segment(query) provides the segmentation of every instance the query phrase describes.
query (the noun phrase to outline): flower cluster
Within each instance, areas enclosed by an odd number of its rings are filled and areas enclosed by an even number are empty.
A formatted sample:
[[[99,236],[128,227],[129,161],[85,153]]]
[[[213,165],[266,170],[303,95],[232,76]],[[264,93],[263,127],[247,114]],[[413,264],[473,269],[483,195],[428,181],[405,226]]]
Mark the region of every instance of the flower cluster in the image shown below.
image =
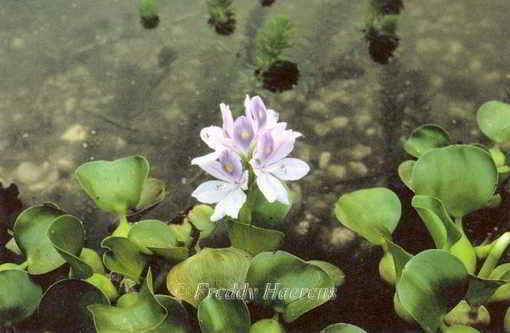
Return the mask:
[[[211,219],[217,221],[226,215],[236,219],[247,198],[246,192],[255,182],[258,188],[269,202],[278,201],[285,204],[290,204],[287,189],[281,181],[297,180],[305,176],[309,171],[309,166],[303,161],[299,159],[286,157],[292,152],[296,140],[302,134],[286,128],[287,124],[283,122],[278,122],[278,114],[273,110],[266,108],[261,98],[257,96],[251,98],[247,95],[244,103],[245,114],[234,120],[229,105],[220,104],[223,121],[223,127],[213,126],[203,128],[200,134],[203,141],[215,151],[204,156],[198,157],[192,160],[192,164],[198,166],[219,180],[208,181],[200,185],[192,194],[198,201],[209,204],[217,204]]]

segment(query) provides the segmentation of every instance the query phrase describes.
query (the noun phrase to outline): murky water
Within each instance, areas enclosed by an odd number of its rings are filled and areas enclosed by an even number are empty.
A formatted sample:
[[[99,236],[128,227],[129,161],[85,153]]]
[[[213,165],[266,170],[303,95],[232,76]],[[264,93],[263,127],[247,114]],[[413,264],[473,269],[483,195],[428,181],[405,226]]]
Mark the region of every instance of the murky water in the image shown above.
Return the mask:
[[[475,112],[483,101],[505,97],[510,87],[510,44],[508,40],[508,15],[510,4],[507,0],[452,0],[406,1],[398,25],[400,44],[392,61],[387,65],[376,64],[370,57],[363,33],[368,1],[328,0],[277,0],[272,7],[261,7],[256,0],[234,0],[237,27],[231,36],[220,36],[207,24],[208,16],[204,0],[159,1],[161,25],[155,30],[144,30],[139,22],[136,1],[107,0],[69,1],[2,0],[0,15],[0,179],[18,184],[27,205],[48,200],[55,201],[66,210],[84,219],[91,242],[105,231],[104,216],[96,215],[93,205],[73,181],[72,172],[78,165],[89,160],[112,159],[134,154],[144,154],[151,161],[152,176],[164,179],[171,194],[151,215],[169,219],[192,202],[188,194],[206,177],[190,165],[190,159],[208,150],[199,140],[201,127],[220,123],[219,102],[230,104],[235,114],[241,113],[244,94],[258,94],[293,127],[306,135],[297,146],[296,155],[310,163],[313,171],[298,185],[303,197],[301,208],[296,214],[293,237],[328,255],[340,254],[350,240],[331,216],[332,206],[340,194],[364,186],[386,183],[403,153],[398,140],[423,122],[435,122],[447,128],[456,140],[470,142],[481,139],[475,121]],[[271,93],[261,88],[254,76],[254,37],[265,21],[276,15],[287,15],[295,27],[295,46],[284,54],[286,58],[298,64],[302,76],[294,89],[283,93]]]

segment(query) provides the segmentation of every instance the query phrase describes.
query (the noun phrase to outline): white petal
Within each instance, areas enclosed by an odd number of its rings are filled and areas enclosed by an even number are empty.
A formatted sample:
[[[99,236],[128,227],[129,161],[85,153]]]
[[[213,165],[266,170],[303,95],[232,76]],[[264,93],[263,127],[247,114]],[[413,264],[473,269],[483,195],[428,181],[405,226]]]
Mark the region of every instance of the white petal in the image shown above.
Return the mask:
[[[271,202],[279,201],[285,204],[289,204],[288,193],[286,189],[280,181],[276,178],[268,173],[259,170],[256,172],[257,176],[256,181],[258,187],[268,201]]]
[[[224,202],[226,214],[227,215],[235,219],[237,219],[240,210],[246,201],[247,195],[239,188],[227,194],[227,196],[222,200],[222,204]]]
[[[279,113],[271,109],[268,109],[267,112],[267,119],[265,128],[267,129],[271,129],[277,125],[279,118]]]
[[[231,217],[237,219],[240,210],[244,204],[246,200],[246,194],[239,188],[232,190],[226,197],[219,201],[215,208],[213,215],[211,217],[211,221],[218,221],[226,215]]]
[[[226,138],[225,137],[223,129],[217,126],[208,126],[210,127],[203,128],[200,133],[200,136],[203,141],[211,148],[215,150],[220,150],[224,149],[224,143]]]
[[[193,165],[197,165],[199,166],[210,163],[214,161],[220,156],[221,152],[222,151],[216,151],[211,153],[192,159],[191,164]]]
[[[231,191],[239,186],[239,185],[229,183],[221,181],[207,181],[207,182],[200,184],[191,195],[199,201],[203,203],[210,204],[216,203],[220,201],[226,197]]]
[[[310,168],[307,163],[299,159],[295,158],[285,158],[268,166],[263,170],[272,174],[278,178],[284,180],[297,180],[305,176],[309,172]]]

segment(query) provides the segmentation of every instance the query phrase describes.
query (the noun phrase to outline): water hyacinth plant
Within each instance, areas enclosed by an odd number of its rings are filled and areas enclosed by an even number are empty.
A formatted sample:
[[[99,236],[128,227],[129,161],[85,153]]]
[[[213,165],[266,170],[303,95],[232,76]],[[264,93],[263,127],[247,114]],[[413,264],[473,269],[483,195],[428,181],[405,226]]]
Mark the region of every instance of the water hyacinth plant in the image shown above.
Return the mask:
[[[114,228],[101,242],[102,256],[96,250],[86,247],[86,236],[82,221],[50,203],[30,207],[19,214],[10,233],[12,237],[5,248],[20,255],[12,261],[0,264],[0,327],[15,330],[29,321],[42,330],[74,332],[177,332],[194,332],[192,322],[204,333],[217,332],[285,332],[285,324],[298,320],[301,316],[334,298],[345,277],[338,267],[320,260],[305,260],[278,249],[285,234],[276,229],[277,223],[283,223],[293,201],[293,194],[284,182],[301,179],[309,172],[309,166],[303,161],[289,156],[300,133],[287,129],[287,124],[278,120],[278,114],[265,106],[260,97],[245,98],[245,114],[234,120],[229,107],[221,103],[223,127],[211,126],[203,129],[199,135],[214,152],[194,159],[192,163],[218,179],[200,184],[192,194],[202,203],[215,204],[214,208],[200,203],[172,221],[141,218],[147,210],[162,202],[167,193],[165,185],[159,180],[149,177],[150,168],[148,160],[141,156],[132,156],[112,161],[94,161],[83,164],[75,171],[75,180],[100,210],[112,214],[115,219]],[[232,246],[224,248],[203,247],[203,242],[216,232],[217,221],[222,220],[226,223]],[[251,303],[273,310],[274,316],[251,323]],[[333,324],[323,332],[365,332],[347,324]],[[196,318],[190,318],[183,301],[196,309]]]
[[[427,332],[477,332],[479,328],[487,327],[492,319],[486,307],[493,303],[509,302],[509,265],[500,260],[510,244],[509,232],[505,232],[494,239],[488,239],[477,246],[473,246],[464,229],[463,220],[469,214],[488,207],[497,207],[501,202],[500,190],[504,192],[510,169],[500,146],[510,140],[510,105],[497,101],[491,101],[482,105],[478,111],[477,118],[481,131],[495,143],[491,146],[459,144],[450,144],[449,134],[437,125],[425,125],[416,129],[404,143],[405,151],[418,159],[405,161],[400,164],[398,171],[401,180],[414,194],[411,204],[425,225],[437,249],[426,250],[413,256],[393,241],[392,234],[401,219],[401,203],[396,194],[385,188],[373,188],[360,190],[342,195],[337,202],[335,211],[339,221],[372,243],[382,247],[385,253],[379,264],[380,276],[395,287],[394,304],[396,313],[404,320],[416,323]],[[508,310],[504,326],[509,327]]]

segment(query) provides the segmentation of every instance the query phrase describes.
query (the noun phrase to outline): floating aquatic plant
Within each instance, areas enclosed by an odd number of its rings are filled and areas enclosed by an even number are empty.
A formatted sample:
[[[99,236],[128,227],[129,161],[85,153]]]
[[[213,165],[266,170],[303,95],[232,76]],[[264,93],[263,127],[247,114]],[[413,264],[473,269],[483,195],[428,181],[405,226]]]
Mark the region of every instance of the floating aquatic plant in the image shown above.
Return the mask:
[[[323,261],[306,261],[284,251],[277,251],[285,234],[275,228],[286,218],[295,197],[285,182],[300,179],[308,173],[310,167],[303,161],[289,156],[300,133],[287,129],[287,124],[279,121],[275,111],[266,108],[260,97],[245,97],[246,114],[234,119],[228,106],[221,104],[223,127],[211,126],[201,130],[201,138],[215,151],[192,161],[218,180],[205,181],[191,194],[199,200],[216,206],[195,205],[170,222],[153,219],[140,220],[146,211],[160,203],[168,193],[162,181],[150,177],[150,164],[144,156],[132,156],[112,161],[94,161],[83,164],[75,172],[76,181],[99,209],[116,217],[114,228],[101,242],[104,254],[85,247],[86,236],[82,221],[50,203],[30,207],[19,214],[9,235],[13,235],[6,248],[19,254],[22,259],[0,264],[0,327],[15,327],[30,316],[42,330],[60,331],[63,326],[67,331],[126,332],[191,332],[187,311],[182,302],[197,308],[197,322],[203,332],[284,332],[284,326],[335,297],[337,288],[344,283],[344,273],[334,265]],[[219,220],[223,220],[227,227],[232,246],[227,248],[202,248],[203,242],[214,234]],[[275,316],[251,324],[250,301],[274,310]],[[342,326],[328,327],[325,332],[341,332],[340,327],[352,330],[354,326],[338,324]],[[49,279],[44,288],[38,284],[45,279]]]
[[[487,305],[494,302],[508,302],[510,298],[510,265],[500,261],[510,244],[510,235],[507,231],[494,240],[474,246],[466,235],[463,224],[463,218],[473,212],[484,208],[499,206],[501,199],[498,189],[508,178],[510,168],[507,164],[505,154],[500,151],[500,144],[510,141],[510,105],[496,100],[482,104],[476,117],[481,131],[496,143],[492,146],[451,144],[449,134],[438,125],[424,125],[414,130],[404,144],[404,150],[417,159],[401,162],[398,172],[403,182],[415,194],[411,203],[426,227],[436,247],[413,256],[392,240],[392,234],[401,219],[401,204],[395,193],[385,188],[364,189],[342,195],[336,203],[336,214],[339,221],[372,243],[381,246],[385,253],[379,264],[380,276],[397,288],[394,297],[395,312],[404,320],[418,323],[427,333],[446,332],[479,332],[474,328],[487,327],[491,321]],[[505,327],[510,327],[510,309],[505,319]]]
[[[207,0],[207,7],[210,17],[208,23],[215,28],[215,31],[220,34],[227,35],[231,34],[235,29],[235,15],[232,8],[232,0]]]
[[[146,29],[153,29],[158,26],[160,21],[159,16],[159,11],[156,5],[156,0],[141,0],[139,10],[139,14],[142,26]]]
[[[282,58],[282,55],[285,50],[293,46],[293,28],[288,18],[283,16],[271,18],[258,33],[256,38],[256,74],[262,81],[267,89],[274,91],[281,91],[290,89],[296,84],[299,77],[299,72],[296,64]]]

